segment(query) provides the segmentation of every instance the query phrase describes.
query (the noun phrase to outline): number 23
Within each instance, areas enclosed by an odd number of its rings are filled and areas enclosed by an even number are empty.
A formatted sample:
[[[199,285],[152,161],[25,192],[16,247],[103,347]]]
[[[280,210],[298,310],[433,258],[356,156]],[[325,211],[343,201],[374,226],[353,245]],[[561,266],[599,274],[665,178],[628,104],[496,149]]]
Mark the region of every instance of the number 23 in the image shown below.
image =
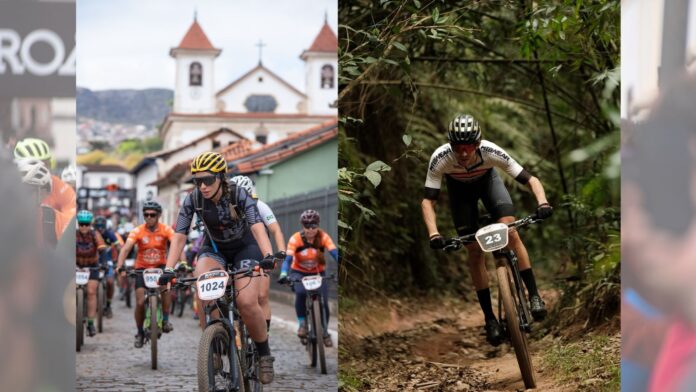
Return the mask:
[[[501,237],[499,233],[497,233],[491,236],[486,236],[485,238],[487,246],[488,245],[501,241]]]

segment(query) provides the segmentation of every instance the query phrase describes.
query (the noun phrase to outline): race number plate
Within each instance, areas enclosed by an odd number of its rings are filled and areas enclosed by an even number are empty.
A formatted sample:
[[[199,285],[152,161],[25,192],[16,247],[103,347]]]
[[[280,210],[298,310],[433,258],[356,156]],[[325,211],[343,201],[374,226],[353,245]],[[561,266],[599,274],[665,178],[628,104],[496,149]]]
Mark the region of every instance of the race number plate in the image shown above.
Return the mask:
[[[125,267],[130,268],[132,268],[134,266],[135,262],[135,260],[133,259],[126,259],[125,262]]]
[[[508,226],[503,223],[495,223],[482,228],[477,231],[475,237],[482,250],[486,252],[492,252],[504,248],[508,243]]]
[[[310,290],[316,290],[320,288],[322,283],[322,278],[319,274],[314,276],[307,276],[302,278],[302,283],[305,289],[309,291]]]
[[[158,281],[163,272],[162,269],[156,268],[151,268],[143,270],[143,276],[144,282],[146,287],[151,288],[158,288],[159,286]]]
[[[87,284],[90,274],[90,270],[88,269],[80,269],[76,270],[76,285],[83,285]]]
[[[198,295],[201,300],[214,300],[221,297],[225,294],[226,287],[229,277],[226,271],[210,271],[210,272],[203,274],[198,278],[196,283]]]

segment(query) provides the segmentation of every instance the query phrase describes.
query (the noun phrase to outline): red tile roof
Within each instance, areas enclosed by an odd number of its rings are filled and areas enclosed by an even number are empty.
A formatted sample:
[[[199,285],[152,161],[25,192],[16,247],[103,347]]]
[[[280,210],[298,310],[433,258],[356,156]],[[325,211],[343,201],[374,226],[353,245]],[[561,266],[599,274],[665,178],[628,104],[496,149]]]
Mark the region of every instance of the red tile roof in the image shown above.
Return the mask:
[[[326,20],[322,28],[310,47],[307,51],[312,52],[337,52],[337,37],[336,35],[329,26]]]
[[[210,50],[216,50],[211,43],[195,18],[193,23],[178,46],[179,49]]]

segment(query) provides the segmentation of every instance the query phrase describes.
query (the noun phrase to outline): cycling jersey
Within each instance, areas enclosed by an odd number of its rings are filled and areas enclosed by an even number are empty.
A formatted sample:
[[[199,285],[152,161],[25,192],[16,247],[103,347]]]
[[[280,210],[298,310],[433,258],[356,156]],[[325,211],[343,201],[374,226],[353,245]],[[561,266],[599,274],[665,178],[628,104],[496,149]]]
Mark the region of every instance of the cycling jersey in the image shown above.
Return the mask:
[[[269,206],[264,202],[260,200],[256,200],[257,206],[261,217],[266,227],[270,226],[272,224],[277,222],[276,218],[273,212]]]
[[[51,179],[52,183],[51,188],[51,193],[49,194],[43,199],[41,204],[48,206],[56,210],[58,214],[66,216],[68,222],[76,213],[77,204],[76,199],[76,194],[72,187],[65,183],[56,176],[52,176]]]
[[[287,256],[293,258],[291,269],[297,271],[306,273],[313,272],[323,272],[325,268],[324,251],[331,251],[337,249],[329,235],[319,229],[312,244],[306,244],[302,237],[302,232],[295,233],[289,240],[286,252]]]
[[[100,232],[105,242],[108,247],[112,247],[112,251],[110,253],[107,257],[107,260],[117,260],[118,254],[117,249],[116,251],[117,246],[122,246],[123,242],[119,235],[110,229],[106,229],[102,232]]]
[[[202,216],[199,217],[204,221],[214,240],[216,247],[229,249],[238,247],[234,243],[242,240],[249,231],[249,227],[262,221],[258,210],[256,201],[240,187],[232,186],[230,190],[237,192],[236,205],[234,215],[239,216],[236,210],[244,212],[244,219],[235,219],[231,209],[234,204],[232,198],[223,195],[217,203],[202,197],[197,189],[187,195],[179,212],[176,224],[176,232],[181,234],[188,235],[195,210],[193,197],[198,197],[198,207],[202,208]],[[210,239],[206,233],[205,245],[210,245]]]
[[[127,240],[132,241],[138,246],[138,250],[135,265],[135,269],[155,268],[166,263],[167,241],[171,241],[174,235],[174,232],[171,227],[162,223],[158,223],[154,231],[147,228],[147,224],[143,224],[135,228],[129,235]]]
[[[440,146],[431,156],[425,183],[425,197],[434,200],[438,198],[443,176],[445,175],[459,182],[471,182],[483,176],[495,167],[503,170],[522,184],[526,184],[532,176],[501,148],[495,144],[486,140],[482,140],[480,145],[475,152],[477,156],[473,164],[467,167],[460,165],[456,154],[449,143]]]
[[[80,266],[92,266],[98,263],[99,257],[99,251],[107,247],[100,233],[90,228],[90,231],[84,234],[77,229],[76,236],[76,264]]]

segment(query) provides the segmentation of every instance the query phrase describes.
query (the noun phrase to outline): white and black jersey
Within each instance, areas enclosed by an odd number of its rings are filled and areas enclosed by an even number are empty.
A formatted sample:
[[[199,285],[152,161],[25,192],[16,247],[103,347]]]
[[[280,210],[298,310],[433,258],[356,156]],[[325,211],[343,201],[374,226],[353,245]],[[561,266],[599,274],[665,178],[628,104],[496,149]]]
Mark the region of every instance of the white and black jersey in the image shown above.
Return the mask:
[[[460,165],[456,155],[449,143],[440,146],[432,155],[429,164],[425,184],[425,197],[429,199],[437,199],[442,182],[442,178],[446,175],[454,180],[465,183],[472,182],[482,177],[496,166],[501,169],[521,183],[526,184],[532,176],[498,145],[486,140],[482,140],[480,145],[475,152],[477,157],[473,164],[467,167]]]
[[[257,205],[261,218],[265,225],[267,227],[276,222],[278,222],[273,212],[269,206],[264,202],[260,200],[256,200]]]

